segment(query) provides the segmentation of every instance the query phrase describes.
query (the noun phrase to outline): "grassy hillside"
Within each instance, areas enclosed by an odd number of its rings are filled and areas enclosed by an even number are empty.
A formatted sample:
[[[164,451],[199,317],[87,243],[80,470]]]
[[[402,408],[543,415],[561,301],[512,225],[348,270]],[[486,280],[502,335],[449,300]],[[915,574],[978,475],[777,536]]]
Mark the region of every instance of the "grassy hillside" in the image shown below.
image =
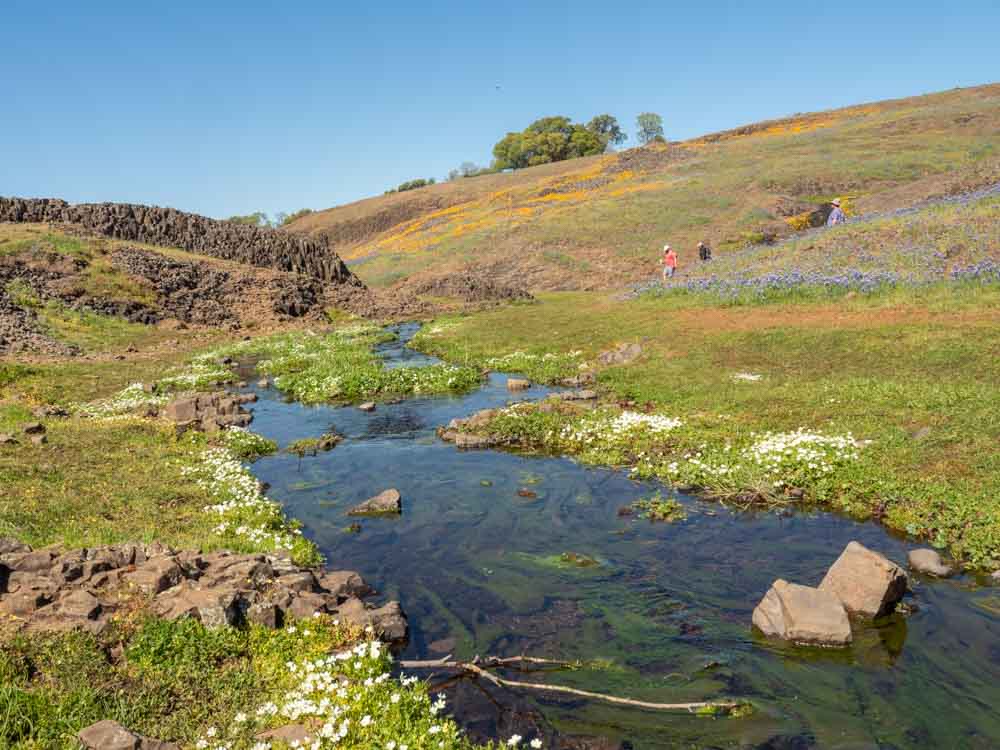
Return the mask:
[[[1000,85],[994,84],[765,122],[680,143],[552,164],[513,173],[483,176],[368,200],[307,215],[292,224],[290,230],[325,236],[366,282],[380,287],[414,275],[447,271],[471,264],[498,278],[525,281],[536,289],[611,288],[655,274],[660,247],[668,241],[692,257],[697,240],[709,239],[720,259],[749,245],[793,235],[807,212],[836,196],[844,198],[850,215],[893,210],[927,198],[963,192],[1000,181]]]

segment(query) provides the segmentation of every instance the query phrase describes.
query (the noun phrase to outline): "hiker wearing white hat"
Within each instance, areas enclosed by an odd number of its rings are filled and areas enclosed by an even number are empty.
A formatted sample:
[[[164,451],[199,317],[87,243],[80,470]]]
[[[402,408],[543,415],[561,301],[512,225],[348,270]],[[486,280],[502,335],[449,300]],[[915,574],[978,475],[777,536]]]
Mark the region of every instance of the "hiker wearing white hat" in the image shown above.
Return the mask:
[[[663,280],[665,281],[674,275],[677,265],[677,256],[675,252],[668,243],[664,247],[663,265],[664,263],[663,276]]]
[[[828,226],[833,226],[846,222],[846,216],[841,207],[841,202],[839,198],[836,198],[831,201],[832,209],[828,217],[826,224]]]

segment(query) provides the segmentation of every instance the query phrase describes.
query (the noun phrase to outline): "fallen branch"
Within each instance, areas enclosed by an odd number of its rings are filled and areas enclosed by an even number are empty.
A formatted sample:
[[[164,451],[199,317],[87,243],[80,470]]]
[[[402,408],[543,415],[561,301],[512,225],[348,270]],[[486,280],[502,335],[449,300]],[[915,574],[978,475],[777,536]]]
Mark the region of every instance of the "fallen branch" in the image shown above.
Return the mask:
[[[565,686],[518,681],[502,678],[488,671],[490,667],[504,666],[515,662],[573,667],[579,664],[526,656],[502,658],[498,657],[489,657],[480,664],[478,655],[472,662],[453,662],[449,655],[436,660],[416,661],[401,661],[400,666],[407,669],[451,669],[469,672],[485,679],[500,687],[515,688],[562,693],[622,705],[659,710],[673,710],[694,712],[700,710],[732,710],[742,705],[741,701],[709,701],[678,703],[657,703],[607,695]]]

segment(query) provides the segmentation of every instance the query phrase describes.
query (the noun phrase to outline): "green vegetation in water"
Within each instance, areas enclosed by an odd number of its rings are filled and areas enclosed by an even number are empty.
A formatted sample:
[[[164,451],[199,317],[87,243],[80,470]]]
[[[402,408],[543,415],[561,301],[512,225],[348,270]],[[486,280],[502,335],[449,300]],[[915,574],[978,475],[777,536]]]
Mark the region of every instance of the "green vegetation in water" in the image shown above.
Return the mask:
[[[315,455],[321,451],[327,451],[331,450],[343,440],[343,437],[334,433],[329,433],[316,438],[304,438],[296,440],[289,444],[285,450],[290,453],[297,455],[301,458],[307,455]]]
[[[673,498],[665,498],[658,492],[651,497],[634,502],[630,507],[638,513],[639,517],[651,520],[672,523],[686,518],[686,511],[683,505]]]
[[[374,326],[354,325],[323,334],[308,332],[288,333],[241,343],[211,352],[211,357],[256,355],[263,358],[257,364],[258,371],[273,377],[277,387],[303,403],[342,402],[382,396],[463,392],[480,385],[481,379],[479,371],[470,367],[442,364],[423,367],[386,368],[372,349],[375,345],[393,336]]]
[[[262,627],[210,629],[187,617],[173,622],[138,617],[117,623],[99,637],[82,632],[18,635],[6,639],[0,657],[0,746],[11,748],[76,748],[75,733],[99,720],[112,719],[141,734],[190,747],[228,747],[234,750],[252,750],[256,734],[288,723],[294,705],[298,722],[315,728],[319,748],[365,748],[398,746],[425,747],[426,737],[434,737],[434,747],[458,750],[473,748],[451,719],[440,713],[444,703],[431,697],[425,682],[391,677],[392,660],[382,644],[365,640],[359,629],[337,624],[325,615],[275,630]],[[123,645],[125,658],[110,662],[106,653]],[[324,698],[329,708],[321,713],[315,705]],[[336,723],[328,719],[332,707],[338,708]]]
[[[585,568],[598,566],[600,563],[594,558],[584,554],[570,551],[562,553],[559,557],[560,562],[576,567]]]

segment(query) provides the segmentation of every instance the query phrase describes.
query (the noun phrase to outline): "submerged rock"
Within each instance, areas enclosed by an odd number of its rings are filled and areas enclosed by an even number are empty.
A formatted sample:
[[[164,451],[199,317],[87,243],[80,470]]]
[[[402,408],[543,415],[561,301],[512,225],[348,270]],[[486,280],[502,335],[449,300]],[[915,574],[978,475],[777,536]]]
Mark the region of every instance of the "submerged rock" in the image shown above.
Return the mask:
[[[908,563],[910,568],[920,573],[940,577],[948,577],[953,573],[953,569],[942,561],[940,554],[935,550],[927,548],[912,550],[908,553]]]
[[[836,596],[843,604],[849,613],[865,617],[878,617],[891,613],[907,591],[908,579],[903,569],[880,554],[869,549],[855,541],[851,541],[820,583],[819,588]]]
[[[356,506],[348,511],[348,515],[366,515],[401,514],[401,496],[397,489],[388,489]]]
[[[850,624],[845,608],[837,597],[829,591],[791,583],[778,578],[755,609],[752,618],[753,625],[766,635],[801,644],[828,646],[846,646],[852,639]]]

